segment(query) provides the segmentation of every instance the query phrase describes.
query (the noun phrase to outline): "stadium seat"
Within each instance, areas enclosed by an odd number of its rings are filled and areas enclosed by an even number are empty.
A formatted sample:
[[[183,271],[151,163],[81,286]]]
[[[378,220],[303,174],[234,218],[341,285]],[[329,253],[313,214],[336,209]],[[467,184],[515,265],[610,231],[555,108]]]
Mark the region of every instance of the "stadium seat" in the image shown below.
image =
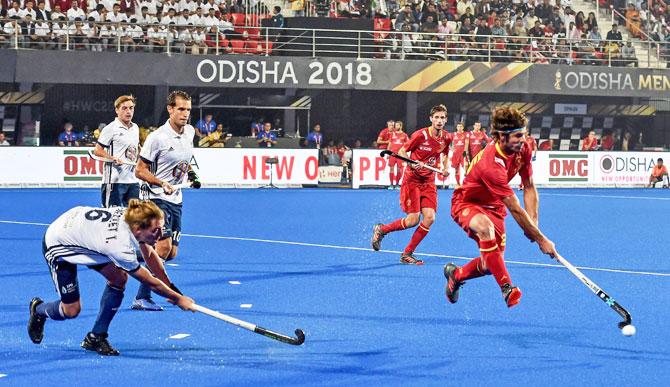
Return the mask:
[[[232,13],[230,16],[230,20],[233,24],[235,26],[244,26],[245,24],[246,19],[246,15],[242,13]]]
[[[272,41],[268,41],[262,40],[260,43],[263,53],[263,54],[272,55],[273,46],[273,42]]]
[[[237,39],[234,39],[230,41],[232,49],[232,53],[237,54],[246,54],[245,41]]]

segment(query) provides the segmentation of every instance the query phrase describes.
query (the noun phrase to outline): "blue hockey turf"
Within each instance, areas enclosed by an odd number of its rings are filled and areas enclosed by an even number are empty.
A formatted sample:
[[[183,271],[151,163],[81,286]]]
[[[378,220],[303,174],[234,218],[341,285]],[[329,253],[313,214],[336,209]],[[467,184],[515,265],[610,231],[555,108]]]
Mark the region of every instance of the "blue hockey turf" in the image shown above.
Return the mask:
[[[202,305],[285,334],[302,327],[307,337],[303,347],[288,346],[199,313],[184,312],[155,296],[166,309],[162,312],[139,312],[128,310],[138,284],[130,279],[122,308],[110,327],[110,342],[122,352],[119,358],[103,358],[78,347],[93,324],[104,282],[99,274],[81,267],[79,271],[83,308],[79,319],[61,322],[47,321],[43,343],[32,345],[26,333],[29,300],[36,295],[52,301],[56,296],[40,247],[45,225],[75,205],[98,205],[98,190],[0,190],[0,238],[2,242],[0,273],[0,382],[12,385],[388,385],[595,385],[609,386],[642,385],[667,386],[670,380],[670,297],[670,258],[667,253],[670,194],[665,190],[541,190],[540,225],[561,253],[631,312],[638,334],[624,338],[616,326],[621,318],[567,270],[540,253],[536,245],[529,243],[509,216],[506,258],[511,277],[524,292],[519,306],[508,310],[492,277],[472,280],[462,288],[459,302],[453,306],[445,300],[442,266],[451,260],[459,265],[478,254],[477,247],[449,217],[450,191],[439,191],[440,207],[435,225],[417,251],[427,262],[423,267],[399,265],[399,253],[411,237],[411,230],[388,234],[379,253],[369,248],[372,225],[400,217],[397,190],[204,190],[186,192],[180,254],[167,269],[179,288]],[[179,334],[191,335],[181,339],[170,337]]]

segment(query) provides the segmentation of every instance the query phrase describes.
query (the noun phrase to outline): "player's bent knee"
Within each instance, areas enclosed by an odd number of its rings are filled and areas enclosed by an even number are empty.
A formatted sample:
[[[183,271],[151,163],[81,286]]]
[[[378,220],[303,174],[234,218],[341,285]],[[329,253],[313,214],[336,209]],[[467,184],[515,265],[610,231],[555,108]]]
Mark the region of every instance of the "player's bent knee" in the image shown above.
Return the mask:
[[[81,311],[81,305],[78,301],[74,303],[70,304],[65,304],[61,303],[62,311],[64,316],[68,319],[72,319],[77,317]]]
[[[408,215],[405,219],[405,224],[407,228],[410,228],[416,226],[419,222],[420,217],[418,213],[411,213],[413,214],[408,214]]]
[[[479,214],[474,216],[470,222],[470,228],[476,233],[477,237],[481,240],[493,240],[495,237],[495,228],[492,222],[484,215]]]

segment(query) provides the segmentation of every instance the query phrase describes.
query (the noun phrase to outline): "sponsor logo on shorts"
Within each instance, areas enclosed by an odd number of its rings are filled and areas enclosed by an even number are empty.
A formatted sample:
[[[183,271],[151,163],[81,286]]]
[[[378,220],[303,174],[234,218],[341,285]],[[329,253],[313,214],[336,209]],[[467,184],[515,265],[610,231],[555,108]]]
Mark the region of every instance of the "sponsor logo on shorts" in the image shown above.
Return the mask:
[[[69,284],[61,287],[61,292],[62,294],[66,294],[73,293],[76,289],[76,285],[74,284]]]

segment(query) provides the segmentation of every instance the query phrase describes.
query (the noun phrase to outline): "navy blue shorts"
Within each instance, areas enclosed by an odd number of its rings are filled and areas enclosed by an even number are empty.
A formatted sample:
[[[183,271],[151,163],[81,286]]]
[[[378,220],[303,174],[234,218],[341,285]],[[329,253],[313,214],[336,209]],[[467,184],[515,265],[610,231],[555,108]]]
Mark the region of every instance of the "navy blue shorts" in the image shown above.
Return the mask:
[[[165,222],[163,230],[163,234],[160,239],[172,238],[172,244],[178,247],[181,233],[182,204],[176,204],[160,199],[151,199],[164,213]]]
[[[125,184],[121,183],[113,183],[111,184],[103,184],[101,187],[101,198],[103,207],[108,208],[112,206],[120,206],[127,207],[130,199],[139,198],[140,188],[138,183]]]
[[[65,304],[70,304],[80,300],[80,295],[77,274],[77,265],[59,259],[58,255],[47,254],[48,251],[45,240],[43,238],[42,248],[43,254],[51,273],[51,276],[61,301]],[[86,266],[94,270],[99,271],[108,264],[101,264],[97,265]]]

